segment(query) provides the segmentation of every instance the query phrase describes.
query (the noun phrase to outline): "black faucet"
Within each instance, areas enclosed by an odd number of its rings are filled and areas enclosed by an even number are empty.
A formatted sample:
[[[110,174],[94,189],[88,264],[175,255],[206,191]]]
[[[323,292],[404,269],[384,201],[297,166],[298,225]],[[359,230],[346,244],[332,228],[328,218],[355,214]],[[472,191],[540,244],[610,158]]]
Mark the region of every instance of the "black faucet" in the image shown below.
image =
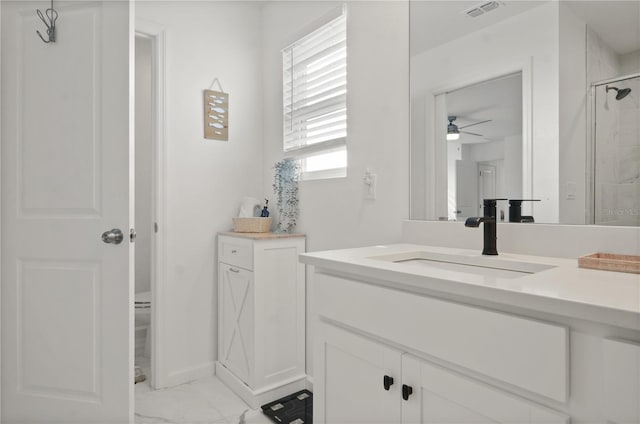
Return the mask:
[[[482,253],[484,255],[498,255],[497,248],[497,210],[496,206],[498,200],[508,200],[506,199],[483,199],[483,205],[484,217],[470,217],[466,219],[465,224],[466,227],[479,227],[481,223],[484,223],[484,245]]]
[[[509,199],[509,222],[524,222],[531,223],[535,222],[534,217],[532,216],[522,216],[522,202],[531,201],[531,202],[540,201],[540,199]]]

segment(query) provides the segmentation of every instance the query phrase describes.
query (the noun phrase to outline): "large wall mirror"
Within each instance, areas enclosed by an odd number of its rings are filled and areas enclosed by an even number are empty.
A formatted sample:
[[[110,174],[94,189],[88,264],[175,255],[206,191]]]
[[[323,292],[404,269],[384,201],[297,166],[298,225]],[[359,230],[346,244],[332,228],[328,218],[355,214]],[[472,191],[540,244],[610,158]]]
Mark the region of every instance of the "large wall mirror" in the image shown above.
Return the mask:
[[[410,0],[411,106],[411,219],[462,221],[467,217],[481,215],[482,198],[522,199],[522,214],[527,222],[640,226],[640,1],[430,1]],[[498,202],[498,218],[508,221],[508,202]]]

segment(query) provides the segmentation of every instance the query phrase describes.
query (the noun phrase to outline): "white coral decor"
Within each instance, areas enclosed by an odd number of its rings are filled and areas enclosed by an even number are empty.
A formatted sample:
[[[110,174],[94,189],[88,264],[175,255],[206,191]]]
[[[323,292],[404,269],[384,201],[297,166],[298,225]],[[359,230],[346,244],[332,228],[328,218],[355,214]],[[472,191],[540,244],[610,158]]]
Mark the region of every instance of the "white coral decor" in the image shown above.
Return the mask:
[[[276,231],[280,233],[294,233],[299,212],[298,207],[298,182],[299,166],[298,162],[290,159],[285,159],[276,163],[274,167],[275,172],[273,188],[277,199],[277,206],[279,214],[279,222]]]

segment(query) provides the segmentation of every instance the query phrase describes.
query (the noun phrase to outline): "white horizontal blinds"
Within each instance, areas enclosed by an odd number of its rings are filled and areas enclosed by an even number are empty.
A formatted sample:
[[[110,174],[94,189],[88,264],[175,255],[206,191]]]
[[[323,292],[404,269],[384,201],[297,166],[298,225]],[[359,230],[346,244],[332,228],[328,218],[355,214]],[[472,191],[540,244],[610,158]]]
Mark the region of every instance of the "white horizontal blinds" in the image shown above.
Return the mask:
[[[345,143],[347,130],[346,109],[347,74],[346,15],[342,15],[283,50],[283,103],[284,151],[298,150],[313,145],[313,151],[322,149],[321,144],[330,143],[333,148],[337,142]]]

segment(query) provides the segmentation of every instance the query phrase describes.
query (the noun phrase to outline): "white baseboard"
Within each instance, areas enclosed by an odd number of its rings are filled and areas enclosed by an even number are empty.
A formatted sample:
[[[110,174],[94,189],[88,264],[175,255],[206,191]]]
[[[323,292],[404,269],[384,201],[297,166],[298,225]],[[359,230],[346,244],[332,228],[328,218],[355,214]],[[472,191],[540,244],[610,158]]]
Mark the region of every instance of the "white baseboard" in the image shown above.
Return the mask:
[[[169,373],[167,377],[165,387],[171,387],[182,384],[199,379],[214,375],[215,371],[215,366],[214,362],[209,362],[204,364],[189,368]]]
[[[216,376],[222,381],[235,393],[240,397],[253,409],[258,409],[260,406],[306,388],[307,386],[307,380],[305,375],[287,380],[276,386],[267,387],[257,390],[252,389],[239,379],[220,362],[216,362],[215,367]]]

